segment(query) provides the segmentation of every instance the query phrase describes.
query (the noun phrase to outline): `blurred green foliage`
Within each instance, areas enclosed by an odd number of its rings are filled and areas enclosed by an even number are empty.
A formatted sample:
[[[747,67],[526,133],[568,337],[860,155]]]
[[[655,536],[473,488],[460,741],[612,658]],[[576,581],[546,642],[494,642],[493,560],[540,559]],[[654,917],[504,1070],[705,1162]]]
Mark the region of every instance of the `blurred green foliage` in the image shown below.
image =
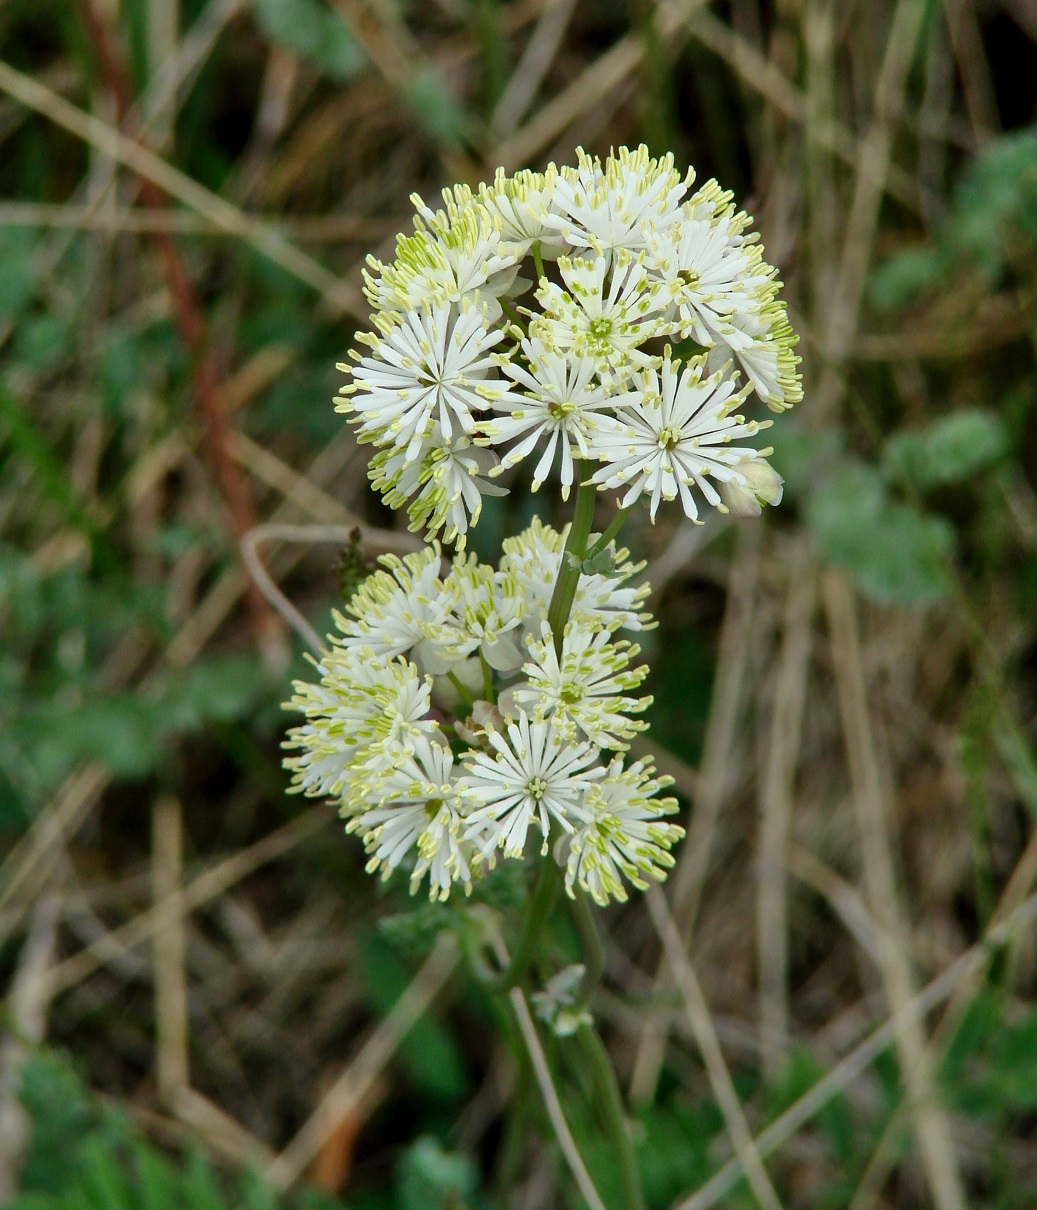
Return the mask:
[[[189,1146],[183,1161],[159,1149],[144,1136],[125,1112],[109,1107],[88,1092],[70,1065],[56,1054],[40,1052],[24,1066],[21,1100],[31,1118],[31,1131],[17,1196],[7,1204],[7,1210],[342,1210],[340,1201],[309,1190],[285,1198],[275,1194],[255,1171],[218,1172],[197,1146]]]

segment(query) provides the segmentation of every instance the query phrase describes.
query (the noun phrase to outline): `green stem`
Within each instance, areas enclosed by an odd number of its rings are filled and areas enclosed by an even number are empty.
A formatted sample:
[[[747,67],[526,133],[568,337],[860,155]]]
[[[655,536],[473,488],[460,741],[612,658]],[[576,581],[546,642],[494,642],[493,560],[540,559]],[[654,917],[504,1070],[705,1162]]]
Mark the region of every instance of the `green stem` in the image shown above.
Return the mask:
[[[481,651],[479,652],[483,676],[483,691],[485,696],[485,700],[492,703],[496,701],[493,689],[493,680],[492,671]]]
[[[604,973],[604,953],[593,910],[588,895],[577,889],[575,896],[570,902],[570,907],[583,949],[585,972],[580,984],[577,1000],[572,1009],[573,1013],[577,1014],[586,1008]]]
[[[620,508],[604,532],[587,553],[591,557],[603,551],[620,530],[632,508]]]
[[[528,335],[528,328],[514,307],[504,298],[497,299],[503,311],[509,319],[519,330],[523,336]]]
[[[459,679],[456,674],[452,672],[447,672],[447,677],[457,691],[463,702],[470,707],[474,704],[474,697],[470,690]]]
[[[556,652],[561,655],[565,627],[570,615],[581,572],[579,565],[572,567],[568,556],[572,555],[578,565],[587,555],[587,544],[592,524],[597,491],[593,484],[584,482],[591,472],[590,463],[580,459],[575,466],[578,485],[573,519],[559,566],[558,575],[548,610],[548,623],[553,635]]]
[[[538,278],[537,285],[539,286],[541,280],[546,276],[541,249],[541,241],[538,240],[533,243],[531,250]]]
[[[481,977],[488,990],[495,993],[508,991],[519,983],[537,952],[545,924],[550,917],[561,881],[561,869],[553,859],[549,857],[541,861],[537,881],[525,915],[522,932],[508,966],[493,978]]]
[[[614,1151],[618,1165],[626,1210],[646,1210],[636,1158],[618,1085],[610,1059],[598,1034],[592,1025],[585,1025],[573,1036],[580,1047],[587,1069],[592,1077],[595,1090],[595,1107],[601,1116],[607,1137]]]

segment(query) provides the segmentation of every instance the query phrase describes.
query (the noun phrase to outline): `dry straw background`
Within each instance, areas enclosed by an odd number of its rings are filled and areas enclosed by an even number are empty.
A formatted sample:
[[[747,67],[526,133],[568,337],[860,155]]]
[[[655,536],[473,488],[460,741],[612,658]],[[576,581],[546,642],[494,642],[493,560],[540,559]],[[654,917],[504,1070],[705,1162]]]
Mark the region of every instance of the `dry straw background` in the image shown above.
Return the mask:
[[[527,1080],[448,941],[422,943],[403,891],[376,889],[329,808],[285,797],[278,745],[289,676],[302,674],[302,641],[270,602],[277,586],[317,632],[336,598],[335,549],[358,524],[371,551],[413,546],[367,493],[364,453],[330,410],[338,361],[367,315],[359,287],[365,253],[388,254],[414,189],[431,198],[442,185],[642,141],[720,179],[755,216],[800,332],[806,395],[775,458],[789,482],[786,502],[759,524],[633,523],[623,540],[647,557],[661,627],[649,644],[657,700],[649,749],[676,780],[690,832],[667,886],[608,912],[608,976],[595,1010],[638,1118],[652,1207],[1030,1207],[1037,1204],[1037,1012],[1034,1007],[1037,873],[1035,710],[1037,291],[1037,10],[1031,0],[253,0],[8,0],[0,10],[0,981],[0,1200],[37,1207],[164,1205],[91,1184],[79,1130],[107,1140],[104,1164],[134,1176],[125,1132],[180,1164],[192,1139],[225,1203],[183,1189],[174,1205],[234,1205],[239,1170],[260,1172],[270,1207],[324,1189],[327,1206],[580,1206],[538,1106],[507,1124]],[[608,1202],[608,1161],[575,1077],[559,1093],[576,1141]],[[485,551],[526,517],[515,498],[481,528]],[[89,1106],[62,1137],[47,1079]],[[102,1123],[124,1114],[116,1142]]]

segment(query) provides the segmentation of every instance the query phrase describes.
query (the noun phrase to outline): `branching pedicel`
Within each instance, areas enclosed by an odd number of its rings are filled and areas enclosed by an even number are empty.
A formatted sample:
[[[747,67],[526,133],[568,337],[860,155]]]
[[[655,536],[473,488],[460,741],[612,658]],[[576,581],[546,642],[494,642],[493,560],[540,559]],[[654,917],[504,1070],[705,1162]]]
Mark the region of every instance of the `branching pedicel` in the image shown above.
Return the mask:
[[[677,501],[694,521],[702,504],[745,517],[781,500],[782,482],[753,441],[772,422],[743,415],[758,402],[779,413],[801,398],[794,344],[773,268],[765,262],[748,218],[712,180],[692,193],[693,180],[642,147],[600,161],[580,152],[577,167],[496,176],[492,185],[443,191],[444,208],[435,212],[416,198],[415,232],[399,238],[393,263],[370,262],[366,291],[376,311],[339,402],[362,442],[375,446],[369,477],[391,507],[407,507],[411,528],[463,548],[487,494],[505,494],[498,477],[523,459],[534,458],[533,491],[557,468],[563,498],[577,490],[573,523],[561,534],[539,522],[507,541],[496,568],[459,553],[444,576],[439,542],[403,560],[388,556],[355,593],[317,665],[319,683],[298,683],[292,705],[306,717],[287,740],[296,790],[333,799],[370,854],[370,871],[410,870],[413,891],[427,878],[433,899],[471,885],[500,859],[521,859],[531,848],[562,867],[570,896],[585,891],[600,905],[665,876],[682,829],[667,819],[677,808],[649,763],[624,757],[650,699],[635,695],[647,668],[631,664],[639,651],[614,633],[646,627],[648,585],[631,583],[642,567],[611,542],[625,511],[644,498],[653,521],[662,502]],[[597,494],[616,492],[620,513],[600,539],[590,534]]]

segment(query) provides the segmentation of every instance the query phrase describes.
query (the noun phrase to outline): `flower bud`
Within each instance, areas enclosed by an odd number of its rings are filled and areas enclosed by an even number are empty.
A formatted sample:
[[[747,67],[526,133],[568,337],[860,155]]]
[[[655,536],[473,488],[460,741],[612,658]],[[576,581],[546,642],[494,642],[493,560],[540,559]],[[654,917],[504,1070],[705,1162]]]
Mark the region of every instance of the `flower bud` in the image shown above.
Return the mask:
[[[753,458],[741,463],[737,469],[745,481],[741,484],[734,481],[724,482],[719,485],[720,495],[728,510],[736,517],[745,518],[757,517],[762,513],[762,504],[777,505],[781,501],[783,494],[783,480],[764,458]]]

